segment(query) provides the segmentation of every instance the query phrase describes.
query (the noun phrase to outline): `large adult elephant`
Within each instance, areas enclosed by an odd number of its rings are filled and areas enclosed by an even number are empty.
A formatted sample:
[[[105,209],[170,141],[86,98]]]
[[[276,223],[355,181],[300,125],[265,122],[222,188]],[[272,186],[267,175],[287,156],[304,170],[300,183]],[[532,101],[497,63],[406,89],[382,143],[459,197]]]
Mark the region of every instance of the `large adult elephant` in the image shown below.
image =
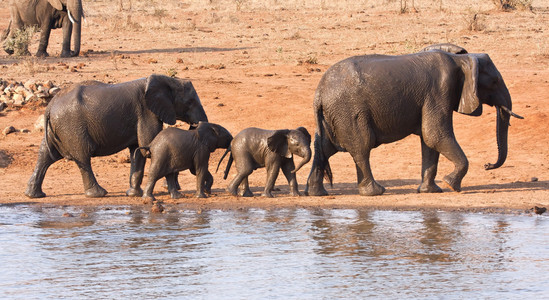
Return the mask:
[[[83,15],[82,0],[10,0],[10,8],[11,20],[6,33],[7,39],[13,39],[18,30],[28,26],[38,26],[40,30],[40,41],[36,55],[40,57],[48,56],[47,49],[51,29],[63,28],[63,40],[61,57],[78,56],[80,51],[81,37],[81,22]],[[13,54],[13,49],[9,49],[4,43],[4,50],[9,54]],[[71,51],[71,36],[72,34],[75,49]]]
[[[108,84],[97,82],[90,82],[76,85],[66,92],[61,92],[52,99],[45,112],[45,134],[40,147],[36,166],[30,179],[25,194],[31,198],[45,197],[41,187],[46,172],[50,165],[63,157],[75,161],[81,172],[86,197],[103,197],[107,192],[97,182],[91,168],[90,157],[110,155],[127,148],[134,154],[136,147],[146,147],[162,129],[164,123],[174,125],[178,119],[192,125],[208,119],[191,81],[159,75],[152,75],[148,77],[119,84]],[[126,193],[130,196],[141,196],[143,192],[140,186],[142,182],[145,160],[140,151],[131,156],[130,187]]]
[[[434,183],[440,153],[455,164],[455,170],[442,179],[453,190],[460,191],[462,180],[468,169],[468,160],[456,140],[453,129],[452,115],[454,111],[478,117],[482,112],[483,103],[497,108],[497,128],[498,158],[496,164],[486,164],[485,169],[499,168],[506,161],[508,128],[510,116],[521,117],[513,113],[511,97],[501,75],[487,54],[455,54],[438,50],[399,56],[371,55],[352,57],[339,62],[328,69],[321,79],[315,94],[314,107],[317,129],[314,143],[315,153],[306,191],[310,195],[328,195],[322,183],[325,175],[332,183],[332,176],[328,158],[340,150],[350,152],[356,165],[359,194],[364,195],[381,195],[386,189],[374,180],[369,163],[370,150],[380,145],[397,141],[411,134],[420,135],[422,154],[422,180],[417,192],[439,192],[443,191]]]

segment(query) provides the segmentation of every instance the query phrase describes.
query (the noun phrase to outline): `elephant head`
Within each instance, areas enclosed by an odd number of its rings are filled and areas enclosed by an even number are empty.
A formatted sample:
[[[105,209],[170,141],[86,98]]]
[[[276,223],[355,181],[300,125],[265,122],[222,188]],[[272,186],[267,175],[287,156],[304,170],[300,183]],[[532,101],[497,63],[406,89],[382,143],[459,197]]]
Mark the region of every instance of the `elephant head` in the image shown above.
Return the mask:
[[[152,75],[147,78],[146,83],[144,100],[146,105],[161,121],[170,125],[174,125],[178,119],[191,125],[195,125],[202,121],[208,122],[207,117],[196,91],[189,80],[174,78],[162,75]]]
[[[292,172],[296,172],[311,159],[311,150],[310,146],[311,140],[311,136],[305,127],[300,127],[294,130],[278,130],[270,137],[268,139],[267,143],[270,150],[286,158],[292,158],[294,154],[303,158],[301,161]]]
[[[231,142],[233,137],[228,130],[221,126],[216,124],[205,122],[199,122],[199,123],[196,129],[197,130],[198,138],[202,144],[204,144],[209,150],[211,152],[215,151],[215,149],[221,148],[225,149],[229,148]]]
[[[463,86],[459,103],[454,110],[467,115],[479,116],[482,112],[482,103],[492,106],[495,106],[497,110],[497,130],[498,160],[494,165],[489,163],[484,166],[486,170],[494,169],[499,167],[505,162],[508,148],[507,142],[509,122],[510,116],[522,119],[524,118],[512,112],[512,104],[511,97],[507,88],[501,75],[490,58],[487,54],[468,54],[461,59],[461,68],[463,72]]]
[[[73,25],[73,30],[72,32],[74,49],[72,55],[73,56],[78,56],[80,51],[81,41],[81,25],[83,16],[82,1],[80,0],[47,0],[56,10],[62,11],[64,7],[66,7],[68,16],[70,20]]]

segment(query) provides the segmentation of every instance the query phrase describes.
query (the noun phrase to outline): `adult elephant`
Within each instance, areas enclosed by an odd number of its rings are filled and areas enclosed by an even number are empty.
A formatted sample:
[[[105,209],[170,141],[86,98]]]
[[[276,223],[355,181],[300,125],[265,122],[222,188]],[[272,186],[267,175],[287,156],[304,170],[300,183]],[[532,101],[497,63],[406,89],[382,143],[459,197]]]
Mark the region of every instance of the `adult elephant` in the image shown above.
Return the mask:
[[[31,198],[45,197],[41,187],[46,172],[49,166],[61,158],[65,158],[75,161],[81,172],[86,197],[102,197],[108,192],[97,183],[91,167],[91,157],[110,155],[127,148],[133,153],[137,147],[147,146],[162,129],[164,123],[172,125],[178,120],[193,124],[208,120],[195,89],[190,81],[159,75],[152,75],[146,78],[118,84],[108,84],[97,82],[88,82],[76,85],[66,92],[56,95],[49,104],[45,113],[45,134],[40,147],[36,166],[30,179],[25,194]],[[140,186],[142,182],[145,160],[140,151],[131,156],[130,187],[126,193],[130,196],[141,196],[143,192]]]
[[[63,40],[61,57],[78,56],[80,51],[81,37],[81,22],[83,15],[82,0],[10,0],[10,8],[11,20],[6,33],[7,39],[13,39],[18,30],[28,26],[38,26],[40,30],[40,41],[36,56],[41,57],[48,56],[47,49],[51,29],[63,28]],[[13,54],[13,49],[8,48],[5,42],[4,49],[9,54]],[[71,36],[72,34],[75,49],[71,51]]]
[[[453,111],[475,116],[482,114],[482,103],[497,108],[497,128],[498,158],[496,164],[486,164],[485,169],[499,168],[506,160],[508,130],[510,115],[523,118],[512,113],[512,103],[510,95],[501,75],[487,54],[455,54],[437,50],[398,56],[372,55],[351,57],[335,64],[326,71],[317,88],[314,101],[314,107],[317,126],[314,143],[315,153],[306,191],[310,195],[328,195],[322,183],[325,175],[332,183],[332,176],[328,158],[339,151],[346,151],[351,154],[356,165],[359,193],[363,195],[380,195],[386,190],[373,179],[369,161],[370,151],[379,145],[396,141],[412,134],[420,135],[422,152],[422,180],[417,192],[439,192],[443,191],[435,183],[439,154],[442,154],[455,164],[455,170],[442,180],[453,190],[460,191],[462,180],[468,169],[468,160],[456,140],[453,129],[452,120]]]

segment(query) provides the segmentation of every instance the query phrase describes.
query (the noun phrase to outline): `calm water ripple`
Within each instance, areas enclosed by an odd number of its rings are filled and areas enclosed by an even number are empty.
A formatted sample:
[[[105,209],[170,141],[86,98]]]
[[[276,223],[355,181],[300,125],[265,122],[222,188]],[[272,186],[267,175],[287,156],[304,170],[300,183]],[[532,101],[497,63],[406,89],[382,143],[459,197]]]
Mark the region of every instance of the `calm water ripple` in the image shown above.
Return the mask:
[[[549,294],[549,218],[542,216],[522,216],[440,212],[406,212],[335,209],[284,209],[268,210],[256,209],[225,211],[174,211],[164,214],[152,214],[135,207],[80,208],[76,207],[0,207],[0,298],[19,299],[111,299],[115,298],[270,299],[342,299],[386,298],[461,299],[474,298],[497,299],[543,299]],[[76,217],[62,217],[65,212],[70,213]]]

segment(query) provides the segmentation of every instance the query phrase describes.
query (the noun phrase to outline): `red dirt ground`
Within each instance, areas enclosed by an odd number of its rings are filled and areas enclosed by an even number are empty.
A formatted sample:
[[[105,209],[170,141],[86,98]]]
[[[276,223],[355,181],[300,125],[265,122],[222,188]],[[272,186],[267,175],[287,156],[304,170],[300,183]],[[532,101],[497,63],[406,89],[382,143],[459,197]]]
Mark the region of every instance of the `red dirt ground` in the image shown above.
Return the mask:
[[[535,206],[549,206],[549,101],[549,43],[547,27],[549,20],[548,1],[533,1],[533,11],[499,12],[490,5],[478,6],[472,1],[464,8],[416,2],[417,13],[398,14],[398,2],[377,1],[367,5],[336,1],[344,5],[322,6],[314,1],[304,1],[295,7],[285,1],[276,1],[270,6],[247,1],[238,11],[234,2],[218,0],[205,4],[184,4],[179,1],[166,1],[165,10],[147,6],[145,1],[134,1],[133,7],[119,12],[105,1],[84,2],[88,22],[83,28],[82,56],[68,59],[59,59],[61,30],[52,31],[48,59],[16,58],[0,54],[0,78],[19,80],[52,80],[59,86],[90,79],[116,83],[147,76],[153,73],[170,74],[192,79],[211,122],[219,123],[235,134],[247,127],[254,126],[270,129],[306,127],[311,133],[315,131],[312,106],[314,91],[322,75],[330,65],[349,56],[374,53],[399,54],[414,52],[430,44],[448,42],[463,46],[470,52],[487,52],[502,74],[513,98],[513,111],[524,116],[524,120],[513,119],[509,135],[509,155],[503,167],[485,172],[483,164],[496,161],[495,109],[485,106],[483,116],[471,117],[455,114],[454,126],[457,138],[470,161],[470,169],[463,182],[463,192],[457,193],[445,188],[443,194],[416,194],[416,188],[420,181],[421,160],[419,138],[415,136],[375,149],[372,155],[373,172],[376,179],[388,189],[384,195],[375,197],[358,196],[354,164],[349,154],[340,152],[331,159],[335,183],[328,197],[287,197],[288,188],[283,175],[278,176],[276,199],[231,197],[224,190],[228,182],[222,179],[222,172],[214,174],[214,195],[205,200],[190,198],[194,191],[194,177],[187,171],[179,175],[185,198],[172,201],[160,183],[156,188],[157,198],[167,204],[178,204],[188,208],[293,207],[361,207],[390,209],[527,210]],[[124,162],[127,151],[109,157],[93,158],[92,164],[100,184],[109,191],[107,197],[95,199],[85,198],[79,172],[74,162],[59,161],[48,170],[43,187],[47,198],[29,199],[22,195],[35,164],[38,149],[43,133],[35,131],[33,124],[45,108],[33,106],[11,107],[0,113],[0,130],[10,125],[18,129],[30,129],[30,133],[19,132],[0,137],[0,204],[39,203],[61,205],[97,205],[142,204],[141,199],[124,196],[128,185],[129,163]],[[259,195],[265,183],[265,170],[258,170],[250,176],[251,189]],[[441,157],[438,179],[452,170],[453,164]],[[9,12],[5,5],[0,7],[0,30],[7,28]],[[298,173],[298,181],[303,192],[311,162]],[[212,174],[223,151],[219,150],[211,157],[210,168]],[[480,30],[470,31],[466,26],[475,19]],[[30,47],[31,53],[36,50],[38,33]]]

